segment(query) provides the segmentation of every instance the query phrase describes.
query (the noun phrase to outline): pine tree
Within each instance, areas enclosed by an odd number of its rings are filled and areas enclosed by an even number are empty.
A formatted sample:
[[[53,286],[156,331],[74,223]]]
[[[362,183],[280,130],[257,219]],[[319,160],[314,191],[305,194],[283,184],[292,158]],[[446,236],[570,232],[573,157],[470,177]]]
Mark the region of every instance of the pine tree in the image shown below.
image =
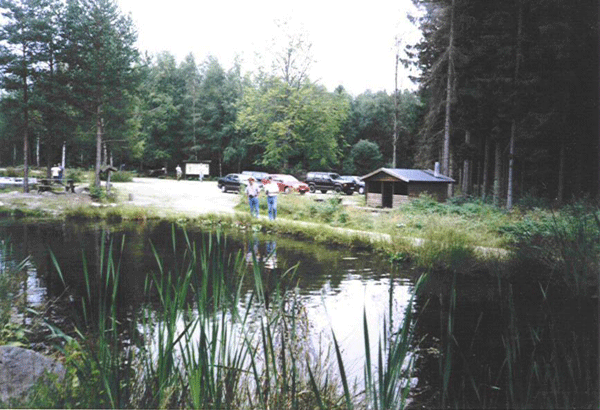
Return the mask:
[[[48,45],[52,37],[52,27],[50,14],[53,4],[48,0],[0,0],[0,8],[4,9],[2,14],[6,21],[0,29],[0,41],[3,45],[0,49],[0,64],[2,68],[3,76],[2,87],[16,98],[21,115],[20,122],[20,129],[23,134],[23,154],[24,176],[23,192],[29,192],[28,178],[29,174],[30,138],[31,125],[30,120],[34,97],[34,85],[41,72],[47,70],[46,59]]]
[[[86,117],[93,120],[96,138],[95,186],[100,187],[100,174],[102,166],[102,157],[103,139],[109,117],[115,118],[125,105],[124,100],[134,93],[138,82],[135,70],[138,53],[134,46],[136,36],[131,19],[122,15],[113,0],[68,0],[65,15],[62,23],[64,47],[61,51],[60,61],[68,67],[67,79],[71,92],[69,100],[73,105],[82,110]]]

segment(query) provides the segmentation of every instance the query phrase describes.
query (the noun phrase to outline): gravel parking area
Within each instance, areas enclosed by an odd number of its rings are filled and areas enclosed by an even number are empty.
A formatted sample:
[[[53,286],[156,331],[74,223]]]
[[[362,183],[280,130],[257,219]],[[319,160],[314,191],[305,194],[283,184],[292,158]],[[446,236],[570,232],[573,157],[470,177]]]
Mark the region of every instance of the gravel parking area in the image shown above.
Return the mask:
[[[191,216],[207,213],[234,213],[233,207],[238,203],[238,195],[234,193],[223,193],[218,189],[216,181],[188,181],[184,180],[178,181],[168,179],[148,178],[134,178],[134,182],[122,183],[114,183],[120,194],[129,199],[129,203],[139,206],[151,206],[156,208],[185,213]]]
[[[134,178],[133,182],[122,183],[118,182],[112,183],[119,195],[119,203],[125,205],[130,204],[136,206],[152,208],[160,215],[171,213],[181,213],[191,217],[209,213],[221,213],[230,214],[235,212],[234,207],[239,203],[239,195],[234,192],[223,193],[217,187],[217,181],[180,180],[152,178]],[[87,184],[78,184],[75,194],[62,192],[52,193],[48,192],[40,193],[32,188],[30,194],[24,194],[19,190],[0,193],[0,206],[7,206],[14,208],[42,209],[59,212],[65,208],[87,204],[94,205],[88,194],[80,194]],[[343,205],[356,206],[360,195],[355,194],[351,196],[342,195]],[[333,193],[324,194],[320,193],[308,193],[304,196],[315,200],[326,200],[333,197]]]

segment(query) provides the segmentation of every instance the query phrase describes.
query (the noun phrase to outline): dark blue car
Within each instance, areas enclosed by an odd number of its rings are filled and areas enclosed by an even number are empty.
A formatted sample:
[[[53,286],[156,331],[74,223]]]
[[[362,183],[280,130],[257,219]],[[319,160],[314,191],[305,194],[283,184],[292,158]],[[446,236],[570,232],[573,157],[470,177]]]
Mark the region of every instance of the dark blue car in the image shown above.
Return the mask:
[[[224,177],[218,179],[217,185],[219,189],[223,192],[232,191],[239,191],[247,186],[250,175],[236,174],[229,174]],[[262,185],[259,180],[255,182],[258,183],[260,189],[262,189]]]

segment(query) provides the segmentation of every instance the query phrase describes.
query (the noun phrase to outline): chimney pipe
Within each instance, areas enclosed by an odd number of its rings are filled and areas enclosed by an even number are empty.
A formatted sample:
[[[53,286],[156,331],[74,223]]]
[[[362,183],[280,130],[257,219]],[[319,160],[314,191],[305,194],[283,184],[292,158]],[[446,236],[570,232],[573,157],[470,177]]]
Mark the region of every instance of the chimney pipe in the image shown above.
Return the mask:
[[[435,162],[434,172],[434,176],[437,177],[441,176],[440,175],[440,164],[439,162]]]

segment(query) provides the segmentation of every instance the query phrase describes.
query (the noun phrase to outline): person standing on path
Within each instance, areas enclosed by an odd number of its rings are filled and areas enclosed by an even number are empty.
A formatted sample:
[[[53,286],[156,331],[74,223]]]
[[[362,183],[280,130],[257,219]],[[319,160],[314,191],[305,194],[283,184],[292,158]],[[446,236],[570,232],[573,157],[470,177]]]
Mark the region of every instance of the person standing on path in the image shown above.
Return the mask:
[[[250,210],[251,215],[255,217],[259,217],[259,201],[258,197],[260,190],[259,186],[255,182],[254,178],[250,177],[248,180],[248,185],[245,190],[245,192],[248,198]]]
[[[267,177],[266,181],[265,190],[267,197],[268,211],[268,215],[270,220],[275,220],[277,216],[277,196],[279,192],[279,186],[273,181],[271,177]]]
[[[181,179],[182,175],[182,170],[179,164],[178,164],[176,168],[177,181],[179,181]]]

